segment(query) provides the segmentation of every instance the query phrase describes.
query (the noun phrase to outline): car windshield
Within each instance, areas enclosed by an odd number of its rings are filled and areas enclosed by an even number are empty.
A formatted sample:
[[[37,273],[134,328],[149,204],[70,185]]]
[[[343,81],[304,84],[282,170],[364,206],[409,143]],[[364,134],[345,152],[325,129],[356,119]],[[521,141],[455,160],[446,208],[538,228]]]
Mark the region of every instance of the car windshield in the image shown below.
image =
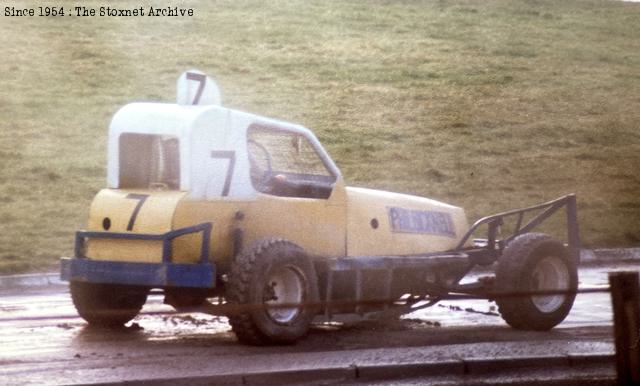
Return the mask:
[[[286,180],[289,184],[301,184],[321,186],[329,186],[337,179],[329,170],[308,138],[299,133],[275,128],[253,125],[248,132],[248,149],[251,171],[252,184],[258,190],[264,192],[266,183],[274,177],[282,181]]]

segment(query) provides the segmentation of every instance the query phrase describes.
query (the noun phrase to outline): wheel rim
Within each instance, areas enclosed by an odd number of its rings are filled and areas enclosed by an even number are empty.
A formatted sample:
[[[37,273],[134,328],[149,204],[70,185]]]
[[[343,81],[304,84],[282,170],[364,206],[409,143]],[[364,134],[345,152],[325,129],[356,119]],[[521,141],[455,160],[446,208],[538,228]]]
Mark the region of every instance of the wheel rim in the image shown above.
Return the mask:
[[[281,267],[271,272],[268,278],[265,290],[266,294],[264,303],[269,306],[275,306],[287,304],[301,304],[305,299],[305,285],[306,279],[302,273],[294,267],[290,266]],[[271,319],[280,324],[290,323],[301,313],[301,307],[282,308],[278,307],[267,308],[267,313]]]
[[[552,256],[547,256],[539,261],[532,273],[531,282],[531,291],[569,290],[570,285],[570,277],[568,268],[559,257]],[[565,301],[567,295],[551,295],[547,296],[534,296],[531,298],[532,302],[537,309],[544,313],[552,313],[561,307]]]

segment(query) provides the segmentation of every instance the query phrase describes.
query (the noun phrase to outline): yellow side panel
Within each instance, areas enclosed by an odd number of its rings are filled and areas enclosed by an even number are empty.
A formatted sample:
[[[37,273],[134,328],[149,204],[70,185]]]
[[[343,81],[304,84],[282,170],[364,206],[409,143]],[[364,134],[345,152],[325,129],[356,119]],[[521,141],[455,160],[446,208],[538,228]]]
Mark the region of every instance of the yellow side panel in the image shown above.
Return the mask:
[[[326,256],[344,256],[346,252],[346,230],[343,186],[336,186],[342,193],[334,194],[330,200],[283,197],[259,194],[255,200],[238,200],[230,198],[221,198],[216,200],[200,201],[183,200],[178,206],[174,219],[174,227],[179,228],[203,222],[212,222],[211,255],[216,263],[229,261],[233,254],[233,229],[241,229],[243,233],[243,246],[250,246],[253,242],[266,238],[283,238],[299,245],[309,253]],[[175,261],[195,262],[200,253],[200,237],[189,236],[178,239],[174,242],[174,257]]]
[[[293,242],[305,249],[309,254],[335,257],[346,255],[346,224],[345,220],[346,210],[342,200],[326,200],[299,198],[290,198],[262,195],[256,203],[247,209],[247,225],[247,241],[249,242],[266,237],[281,237]]]
[[[211,260],[218,262],[227,258],[232,255],[233,238],[232,233],[237,223],[235,219],[236,212],[244,212],[249,203],[248,201],[241,201],[220,198],[216,200],[199,201],[185,200],[181,201],[176,209],[174,220],[174,228],[176,229],[194,225],[205,222],[213,222],[210,243],[210,252]],[[173,247],[174,261],[181,263],[197,263],[201,251],[202,239],[202,234],[194,234],[180,237],[174,240]]]
[[[468,228],[466,216],[461,208],[420,197],[374,190],[358,188],[347,188],[348,256],[402,255],[417,254],[450,250],[456,246]],[[429,228],[428,219],[420,218],[424,214],[443,217],[450,221],[445,224],[443,232],[430,232],[415,225],[424,225],[423,228]],[[393,217],[399,211],[403,214],[402,218]]]
[[[173,214],[178,203],[187,193],[174,191],[126,190],[104,189],[97,194],[91,206],[88,228],[92,231],[106,231],[119,233],[146,234],[162,234],[171,230]],[[160,262],[162,257],[162,243],[158,241],[148,241],[113,239],[92,239],[88,241],[86,256],[98,260],[148,262]],[[108,229],[104,229],[107,222],[109,224]],[[131,223],[132,229],[127,229]]]

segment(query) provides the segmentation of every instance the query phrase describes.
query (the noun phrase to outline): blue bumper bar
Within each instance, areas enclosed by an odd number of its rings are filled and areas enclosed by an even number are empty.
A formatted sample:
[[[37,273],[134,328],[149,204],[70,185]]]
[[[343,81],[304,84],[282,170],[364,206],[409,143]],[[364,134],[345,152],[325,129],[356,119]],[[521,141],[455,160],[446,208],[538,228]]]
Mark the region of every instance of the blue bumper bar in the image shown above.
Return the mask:
[[[203,223],[194,226],[175,230],[160,235],[152,234],[143,234],[81,231],[76,233],[75,252],[75,258],[61,258],[61,279],[67,281],[77,281],[147,286],[152,287],[178,287],[211,288],[215,287],[215,266],[209,262],[209,243],[212,223]],[[92,260],[84,255],[85,243],[88,238],[140,240],[150,240],[161,241],[163,246],[162,263],[144,263]],[[193,264],[179,264],[171,262],[173,238],[196,232],[202,232],[202,242],[199,263]]]
[[[160,288],[161,287],[180,287],[211,288],[215,287],[215,265],[209,264],[142,263],[120,262],[92,260],[83,258],[61,258],[61,279],[65,281],[80,281],[98,283],[137,285]]]

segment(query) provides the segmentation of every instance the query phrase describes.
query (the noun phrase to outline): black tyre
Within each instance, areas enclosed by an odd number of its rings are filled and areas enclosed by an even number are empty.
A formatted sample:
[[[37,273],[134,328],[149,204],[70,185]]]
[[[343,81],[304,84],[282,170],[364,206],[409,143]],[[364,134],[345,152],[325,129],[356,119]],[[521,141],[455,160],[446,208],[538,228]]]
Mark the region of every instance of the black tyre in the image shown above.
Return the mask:
[[[503,293],[553,290],[576,290],[578,285],[578,277],[576,264],[563,244],[547,235],[539,233],[528,233],[516,237],[505,249],[503,255],[499,260],[496,276],[496,287],[498,291]],[[524,330],[549,330],[563,321],[570,311],[575,298],[575,294],[518,297],[499,297],[496,301],[503,319],[512,327]]]
[[[233,330],[239,340],[244,343],[253,345],[284,344],[292,343],[306,335],[317,310],[312,307],[268,308],[269,305],[288,304],[301,304],[316,303],[318,299],[317,277],[312,262],[300,247],[287,241],[276,239],[269,239],[258,243],[253,247],[236,257],[233,263],[227,286],[227,299],[230,304],[238,306],[237,310],[229,315],[229,320]]]
[[[80,316],[92,325],[114,327],[123,325],[135,317],[139,312],[146,301],[148,290],[142,287],[72,281],[70,284],[70,290],[73,303]]]

